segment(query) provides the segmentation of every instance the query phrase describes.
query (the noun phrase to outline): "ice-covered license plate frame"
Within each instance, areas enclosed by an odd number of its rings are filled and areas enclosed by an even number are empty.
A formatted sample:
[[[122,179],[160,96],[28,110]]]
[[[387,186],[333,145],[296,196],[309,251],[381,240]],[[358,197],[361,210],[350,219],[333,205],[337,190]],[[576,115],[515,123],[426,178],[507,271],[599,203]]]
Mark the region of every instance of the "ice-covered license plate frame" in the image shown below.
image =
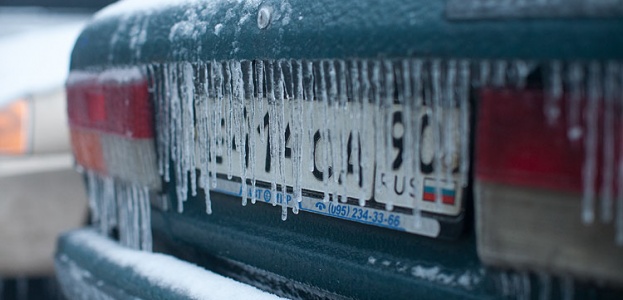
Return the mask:
[[[244,113],[244,121],[227,118],[229,113],[235,111],[234,104],[225,99],[221,101],[221,125],[217,126],[214,167],[216,176],[212,176],[212,191],[243,198],[243,192],[251,203],[262,202],[281,206],[285,205],[296,213],[300,210],[361,223],[432,237],[453,237],[461,230],[464,206],[464,186],[459,175],[460,136],[459,108],[453,108],[444,110],[425,106],[410,110],[414,117],[406,116],[404,104],[393,104],[384,114],[374,104],[350,103],[346,106],[332,105],[325,106],[319,101],[300,101],[302,113],[311,129],[310,138],[300,137],[302,168],[300,177],[302,194],[298,202],[293,190],[296,176],[293,160],[294,151],[292,127],[297,110],[291,106],[299,105],[299,101],[284,101],[283,107],[271,104],[267,99],[246,100],[245,106],[255,108]],[[271,182],[279,178],[280,165],[271,160],[271,142],[279,139],[271,139],[271,113],[283,114],[278,110],[283,110],[285,132],[281,133],[285,139],[284,160],[285,181],[276,180],[276,186],[272,187]],[[404,136],[408,133],[419,138],[420,158],[416,166],[411,169],[405,163]],[[246,155],[241,155],[236,144],[238,131],[231,132],[227,121],[238,122],[242,121],[249,128],[246,139]],[[435,147],[450,147],[450,162],[437,164],[443,169],[435,173]],[[386,147],[386,136],[372,127],[377,123],[391,122],[391,146]],[[326,146],[323,136],[328,136],[332,143],[345,143],[343,155],[324,154],[335,147]],[[334,164],[347,165],[335,180],[331,171]],[[406,131],[406,117],[420,130],[419,134]],[[435,117],[440,123],[452,118],[450,131],[441,124],[432,124]],[[322,133],[325,121],[332,125],[327,135]],[[324,180],[325,164],[329,164],[329,177]],[[331,137],[333,132],[339,131],[343,140]],[[247,183],[243,186],[241,176],[247,177]],[[252,139],[256,144],[250,149],[249,144]],[[283,184],[287,187],[285,195],[282,189]],[[226,141],[225,136],[229,136],[231,141]],[[374,161],[363,161],[371,157]],[[250,164],[257,167],[252,171]],[[203,151],[196,147],[196,152]]]

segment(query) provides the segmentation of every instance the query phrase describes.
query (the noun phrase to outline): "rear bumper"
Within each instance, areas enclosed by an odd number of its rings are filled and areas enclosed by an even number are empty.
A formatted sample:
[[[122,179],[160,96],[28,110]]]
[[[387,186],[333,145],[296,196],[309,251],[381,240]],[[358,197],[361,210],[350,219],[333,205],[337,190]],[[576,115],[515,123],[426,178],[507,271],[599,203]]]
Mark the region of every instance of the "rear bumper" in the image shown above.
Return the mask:
[[[216,274],[191,264],[166,255],[139,251],[126,248],[90,229],[83,229],[67,233],[59,239],[57,252],[55,260],[57,276],[65,295],[71,299],[280,299],[280,298],[247,285]]]

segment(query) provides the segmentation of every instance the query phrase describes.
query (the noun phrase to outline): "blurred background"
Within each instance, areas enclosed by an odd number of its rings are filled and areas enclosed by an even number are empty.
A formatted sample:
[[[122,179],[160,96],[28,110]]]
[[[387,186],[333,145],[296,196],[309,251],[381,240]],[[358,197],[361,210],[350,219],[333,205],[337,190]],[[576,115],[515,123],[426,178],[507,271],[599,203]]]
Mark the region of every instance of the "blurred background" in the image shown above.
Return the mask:
[[[15,299],[63,299],[54,278],[52,257],[55,249],[56,238],[59,233],[82,225],[87,220],[87,201],[81,177],[74,171],[73,160],[70,152],[65,103],[64,85],[68,72],[71,50],[80,31],[96,11],[115,1],[107,0],[0,0],[0,300]]]

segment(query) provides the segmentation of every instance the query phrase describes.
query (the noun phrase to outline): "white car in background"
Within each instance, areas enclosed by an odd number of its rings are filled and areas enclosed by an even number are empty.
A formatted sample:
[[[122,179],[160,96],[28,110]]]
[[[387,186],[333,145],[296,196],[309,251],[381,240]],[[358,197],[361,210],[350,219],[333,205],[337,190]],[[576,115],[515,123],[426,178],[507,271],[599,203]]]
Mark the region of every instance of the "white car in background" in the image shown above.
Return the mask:
[[[47,10],[31,8],[0,7],[0,242],[0,299],[13,296],[19,299],[26,299],[29,290],[26,279],[12,292],[7,291],[9,285],[2,283],[19,278],[44,278],[53,276],[53,255],[58,234],[71,228],[81,226],[86,220],[86,198],[81,176],[74,170],[69,140],[64,85],[68,70],[70,53],[74,43],[90,14],[83,12],[51,12]]]

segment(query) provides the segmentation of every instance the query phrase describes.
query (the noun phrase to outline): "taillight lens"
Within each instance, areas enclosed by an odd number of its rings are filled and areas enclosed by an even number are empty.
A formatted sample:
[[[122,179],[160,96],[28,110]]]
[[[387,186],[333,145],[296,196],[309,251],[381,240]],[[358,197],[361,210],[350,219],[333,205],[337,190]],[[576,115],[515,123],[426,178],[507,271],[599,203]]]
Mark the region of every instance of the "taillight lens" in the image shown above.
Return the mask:
[[[567,114],[563,114],[554,122],[549,122],[544,114],[545,94],[542,90],[485,89],[480,94],[479,112],[477,120],[476,178],[483,181],[519,186],[543,188],[565,191],[578,192],[582,191],[582,167],[585,155],[583,138],[568,138]],[[561,111],[567,111],[566,101],[561,101]]]
[[[146,77],[138,68],[108,70],[100,73],[80,72],[72,72],[67,82],[68,112],[72,138],[72,147],[78,165],[103,175],[116,177],[127,181],[136,182],[152,187],[160,186],[155,160],[153,110],[149,95]]]

